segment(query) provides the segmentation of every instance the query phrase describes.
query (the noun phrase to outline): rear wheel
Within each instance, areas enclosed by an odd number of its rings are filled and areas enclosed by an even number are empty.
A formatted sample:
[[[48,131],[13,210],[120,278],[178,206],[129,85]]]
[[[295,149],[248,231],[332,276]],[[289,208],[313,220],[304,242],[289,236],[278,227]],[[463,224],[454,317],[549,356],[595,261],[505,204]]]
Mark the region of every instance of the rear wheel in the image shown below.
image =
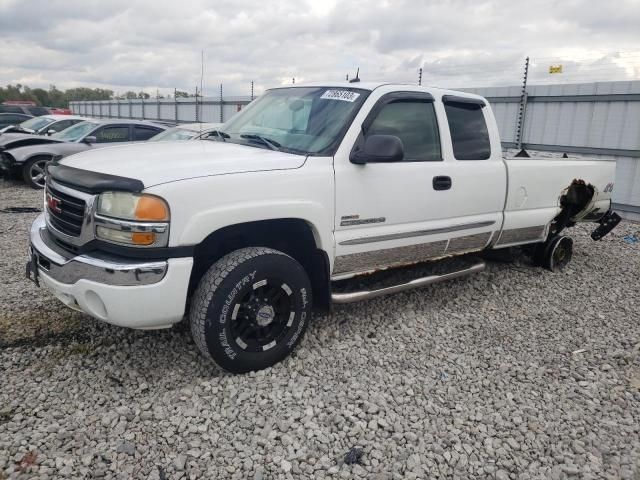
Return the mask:
[[[533,254],[534,263],[551,271],[562,271],[568,265],[572,258],[573,250],[573,241],[570,237],[561,235],[556,235],[551,237],[543,243],[537,244]]]
[[[240,373],[267,368],[284,359],[298,344],[306,330],[311,313],[311,286],[307,274],[298,262],[284,253],[272,249],[260,247],[251,247],[238,250],[227,255],[214,264],[201,279],[194,295],[189,315],[192,335],[202,353],[230,372]]]
[[[570,237],[564,236],[558,236],[552,238],[549,243],[545,257],[545,262],[544,266],[551,271],[562,271],[568,265],[572,258],[573,248],[573,241]]]
[[[50,159],[46,157],[35,157],[26,162],[23,168],[23,178],[26,184],[35,189],[42,189],[45,185],[45,168]]]

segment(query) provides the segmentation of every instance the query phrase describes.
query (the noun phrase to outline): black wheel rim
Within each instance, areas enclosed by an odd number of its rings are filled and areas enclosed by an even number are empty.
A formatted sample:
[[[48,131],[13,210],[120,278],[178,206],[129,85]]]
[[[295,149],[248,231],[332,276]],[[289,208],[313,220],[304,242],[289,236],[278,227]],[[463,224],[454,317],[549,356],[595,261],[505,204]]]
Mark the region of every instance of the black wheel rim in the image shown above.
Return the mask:
[[[270,350],[280,343],[287,335],[293,324],[295,313],[291,296],[293,290],[284,282],[274,278],[267,278],[250,285],[241,295],[241,300],[233,305],[232,310],[230,328],[232,337],[241,349],[248,352],[264,352]]]
[[[30,168],[30,177],[33,183],[43,188],[45,184],[45,169],[47,161],[45,160],[40,160],[33,163]]]

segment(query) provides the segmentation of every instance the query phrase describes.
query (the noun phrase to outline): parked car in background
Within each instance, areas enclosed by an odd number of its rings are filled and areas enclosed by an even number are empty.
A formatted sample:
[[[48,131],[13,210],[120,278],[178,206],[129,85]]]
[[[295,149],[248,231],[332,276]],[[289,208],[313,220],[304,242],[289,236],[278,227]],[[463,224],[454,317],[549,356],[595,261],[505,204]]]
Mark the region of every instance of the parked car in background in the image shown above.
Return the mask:
[[[21,113],[0,113],[0,129],[10,126],[16,125],[21,123],[34,117],[33,116]]]
[[[213,131],[219,128],[224,124],[221,123],[191,123],[187,124],[182,124],[168,129],[149,139],[149,141],[162,141],[185,140],[191,140],[200,139],[209,135]]]
[[[71,115],[74,113],[68,108],[49,108],[51,114],[62,115]]]
[[[27,139],[23,138],[21,146],[0,150],[0,172],[7,174],[21,175],[25,182],[33,188],[43,188],[45,183],[44,177],[46,164],[54,158],[62,158],[82,151],[96,149],[120,143],[129,142],[145,141],[166,129],[165,126],[143,121],[116,119],[108,120],[91,120],[78,123],[58,133],[48,136],[29,135]]]
[[[48,108],[39,106],[20,104],[10,104],[4,103],[0,105],[0,113],[12,113],[23,114],[33,116],[38,116],[51,114]]]
[[[85,117],[66,115],[44,115],[31,118],[17,125],[8,126],[0,129],[0,134],[11,133],[33,134],[42,135],[50,135],[61,131],[80,122],[90,120]]]

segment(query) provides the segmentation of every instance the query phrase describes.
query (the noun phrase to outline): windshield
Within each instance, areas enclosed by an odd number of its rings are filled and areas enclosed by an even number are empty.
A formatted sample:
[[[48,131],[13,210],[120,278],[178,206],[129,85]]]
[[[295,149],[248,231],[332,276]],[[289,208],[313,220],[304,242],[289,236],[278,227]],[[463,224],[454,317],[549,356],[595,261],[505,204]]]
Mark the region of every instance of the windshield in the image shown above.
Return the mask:
[[[55,120],[51,118],[45,117],[35,117],[22,122],[19,126],[20,128],[32,130],[37,131],[41,129],[54,122]]]
[[[369,93],[361,89],[340,87],[333,88],[323,87],[290,87],[270,90],[253,102],[244,110],[221,127],[223,134],[213,138],[220,140],[300,154],[331,155],[357,112]]]
[[[183,140],[188,140],[196,136],[199,132],[179,127],[173,127],[162,132],[152,137],[147,141],[160,141]]]
[[[87,121],[84,121],[70,127],[57,133],[52,135],[52,137],[60,140],[72,142],[76,141],[83,137],[99,124]]]

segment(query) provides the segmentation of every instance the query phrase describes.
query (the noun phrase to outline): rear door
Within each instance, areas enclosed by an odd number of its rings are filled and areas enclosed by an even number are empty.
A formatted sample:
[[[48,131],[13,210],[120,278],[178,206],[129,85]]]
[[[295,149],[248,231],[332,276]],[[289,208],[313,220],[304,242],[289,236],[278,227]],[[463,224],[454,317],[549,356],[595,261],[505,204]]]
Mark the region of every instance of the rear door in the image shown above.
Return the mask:
[[[375,90],[367,101],[372,110],[362,119],[358,116],[335,156],[336,198],[335,232],[336,248],[334,275],[346,275],[350,273],[412,263],[446,255],[484,248],[501,225],[505,195],[506,175],[499,145],[497,157],[493,152],[487,125],[478,124],[477,110],[484,122],[484,107],[480,105],[465,108],[475,114],[458,118],[452,113],[450,122],[440,95],[432,95],[421,89],[403,92],[385,92],[385,86]],[[397,135],[404,143],[405,157],[402,162],[354,164],[348,160],[351,150],[362,145],[366,137],[373,134]],[[482,140],[474,146],[472,137],[460,136],[459,123],[469,123],[469,130],[479,129]],[[450,142],[453,135],[457,144],[467,147],[466,153],[459,147],[456,151],[460,159],[456,158]]]

